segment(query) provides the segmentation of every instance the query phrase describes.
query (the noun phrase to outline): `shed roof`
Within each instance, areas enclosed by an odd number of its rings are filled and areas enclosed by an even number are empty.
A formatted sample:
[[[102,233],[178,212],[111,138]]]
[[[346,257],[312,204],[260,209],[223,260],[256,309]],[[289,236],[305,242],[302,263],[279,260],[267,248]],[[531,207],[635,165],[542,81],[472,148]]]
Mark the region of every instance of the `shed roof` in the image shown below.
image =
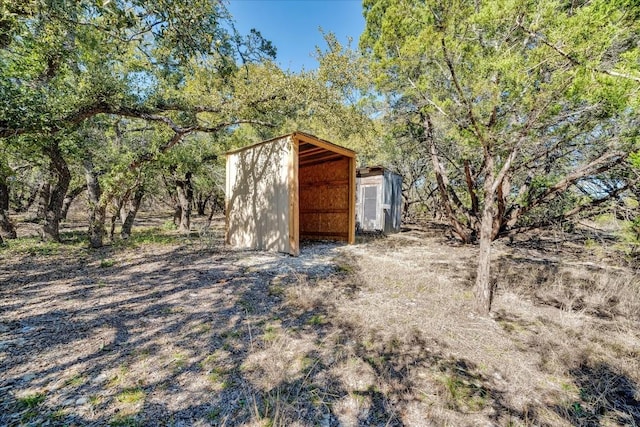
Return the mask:
[[[355,158],[357,152],[319,138],[315,136],[304,132],[297,131],[290,134],[281,135],[274,138],[256,143],[237,149],[226,152],[226,155],[235,154],[257,146],[270,143],[287,137],[291,137],[295,140],[299,141],[299,146],[298,150],[299,156],[299,166],[307,166],[313,164],[321,163],[339,158],[343,156]]]
[[[400,175],[380,165],[375,166],[363,167],[357,169],[357,177],[365,177],[369,176],[382,175],[385,171],[395,175]]]

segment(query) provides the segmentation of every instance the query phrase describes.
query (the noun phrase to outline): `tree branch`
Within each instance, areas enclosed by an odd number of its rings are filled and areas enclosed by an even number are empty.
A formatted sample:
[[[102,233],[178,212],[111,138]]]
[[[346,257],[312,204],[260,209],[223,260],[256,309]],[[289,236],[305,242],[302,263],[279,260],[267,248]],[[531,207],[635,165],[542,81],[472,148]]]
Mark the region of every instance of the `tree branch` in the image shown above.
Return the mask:
[[[548,218],[536,224],[512,228],[500,233],[499,237],[503,237],[519,233],[538,229],[552,224],[562,220],[566,220],[576,216],[581,213],[587,211],[592,210],[601,205],[617,197],[625,191],[629,189],[632,184],[630,183],[625,183],[624,185],[611,192],[605,196],[579,205],[568,211],[550,218]]]
[[[479,123],[476,118],[471,104],[465,95],[460,84],[452,62],[448,55],[445,38],[442,36],[441,42],[443,54],[446,63],[452,78],[453,83],[467,110],[467,115],[475,131],[477,136],[481,143],[485,152],[485,156],[489,155],[489,145],[484,135],[481,131]]]
[[[544,37],[524,27],[524,25],[520,18],[516,24],[526,33],[530,36],[541,41],[545,45],[550,48],[569,61],[574,65],[584,65],[583,63],[562,49],[546,40]],[[615,77],[618,77],[634,81],[640,83],[640,77],[611,70],[603,70],[595,68],[591,68],[592,71]]]
[[[226,122],[213,127],[206,127],[197,125],[184,127],[176,123],[169,117],[161,114],[166,111],[171,111],[174,106],[167,109],[150,110],[125,107],[115,108],[103,102],[97,103],[80,109],[74,113],[56,122],[47,132],[51,135],[56,134],[64,129],[75,126],[92,117],[102,114],[109,114],[124,117],[135,118],[149,121],[162,123],[169,127],[176,133],[205,132],[216,132],[221,130],[222,128],[244,123],[250,123],[265,126],[274,126],[270,123],[258,120],[242,119]],[[7,138],[24,134],[42,132],[44,129],[32,128],[9,128],[2,122],[0,129],[0,138]],[[179,110],[189,112],[220,112],[213,107],[196,106],[198,107],[187,108]]]
[[[611,151],[603,154],[599,157],[587,164],[577,169],[571,173],[554,185],[548,188],[536,198],[528,203],[526,206],[521,206],[513,210],[507,222],[513,224],[523,215],[546,200],[565,190],[579,180],[589,175],[601,173],[608,170],[613,166],[623,162],[625,159],[625,154],[620,151]]]

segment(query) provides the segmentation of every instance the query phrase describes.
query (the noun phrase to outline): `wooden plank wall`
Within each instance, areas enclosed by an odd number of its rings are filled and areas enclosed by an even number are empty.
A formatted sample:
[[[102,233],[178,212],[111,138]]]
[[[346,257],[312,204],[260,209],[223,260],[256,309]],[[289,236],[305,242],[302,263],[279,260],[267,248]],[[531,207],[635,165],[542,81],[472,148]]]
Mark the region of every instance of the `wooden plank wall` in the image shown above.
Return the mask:
[[[299,217],[300,237],[310,239],[327,239],[348,241],[350,237],[349,231],[350,223],[350,183],[350,158],[344,157],[337,160],[308,166],[300,167],[298,176],[299,182]]]

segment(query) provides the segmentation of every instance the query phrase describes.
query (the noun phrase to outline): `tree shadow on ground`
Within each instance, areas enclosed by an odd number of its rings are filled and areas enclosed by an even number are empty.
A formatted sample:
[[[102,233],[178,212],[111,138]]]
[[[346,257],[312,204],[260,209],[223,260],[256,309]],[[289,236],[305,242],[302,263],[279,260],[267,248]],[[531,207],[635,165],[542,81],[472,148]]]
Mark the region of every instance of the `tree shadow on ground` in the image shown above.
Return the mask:
[[[579,392],[580,399],[572,403],[568,407],[558,406],[553,409],[562,417],[574,425],[581,426],[591,426],[618,425],[633,426],[640,425],[640,401],[636,398],[639,394],[638,387],[629,377],[607,363],[585,361],[569,371]]]
[[[637,385],[608,365],[583,364],[570,371],[583,396],[574,413],[563,407],[536,402],[518,409],[511,402],[501,381],[470,360],[449,355],[446,344],[427,337],[418,329],[398,338],[364,331],[366,326],[337,315],[337,304],[348,304],[362,289],[354,261],[335,252],[336,244],[311,244],[300,259],[280,254],[167,246],[144,255],[135,250],[104,249],[73,260],[25,258],[0,275],[0,308],[3,374],[0,378],[0,425],[38,424],[63,425],[241,425],[260,421],[274,425],[320,425],[401,426],[405,425],[467,423],[480,419],[498,425],[546,425],[541,412],[552,410],[574,425],[598,425],[606,418],[624,424],[638,423]],[[24,393],[43,393],[43,401],[26,401]],[[105,257],[116,260],[111,266],[100,266]],[[443,408],[444,413],[428,409],[433,406]],[[517,327],[532,328],[533,324],[521,323]],[[504,318],[517,324],[517,317]]]
[[[501,310],[496,312],[494,318],[503,329],[510,334],[517,347],[524,352],[538,354],[539,369],[558,381],[561,390],[551,390],[544,404],[531,405],[527,408],[529,421],[534,425],[541,425],[540,413],[548,410],[572,425],[593,427],[615,425],[635,426],[640,424],[640,406],[638,385],[625,370],[624,359],[617,366],[604,360],[603,352],[611,351],[611,347],[619,344],[604,341],[600,343],[604,348],[597,349],[592,340],[593,336],[581,334],[554,320],[539,317],[529,320],[518,315]],[[634,357],[630,354],[625,357]]]
[[[414,381],[411,365],[428,369],[435,364],[446,370],[445,358],[427,348],[427,343],[418,335],[407,342],[372,344],[361,334],[360,327],[334,317],[337,293],[344,304],[360,290],[356,268],[343,258],[326,265],[327,255],[336,245],[321,244],[322,248],[308,248],[316,254],[299,261],[285,255],[237,251],[201,252],[184,247],[160,249],[157,253],[140,256],[113,248],[90,252],[79,258],[62,262],[60,257],[28,257],[11,265],[4,276],[0,293],[2,304],[2,337],[5,373],[0,380],[2,394],[0,422],[10,425],[49,423],[53,425],[174,425],[196,423],[238,425],[254,420],[266,420],[280,426],[294,422],[334,426],[348,415],[360,425],[405,425],[401,411],[413,401]],[[352,360],[374,373],[372,379],[363,387],[348,386],[334,366]],[[339,404],[350,399],[363,403],[352,414],[340,413]],[[112,264],[101,263],[105,258],[116,259]],[[179,405],[175,399],[187,399]]]
[[[174,248],[101,266],[101,258],[118,254],[116,250],[108,249],[89,253],[83,258],[60,263],[58,257],[31,259],[12,264],[1,278],[2,325],[0,341],[5,372],[0,379],[2,393],[0,421],[9,425],[36,423],[95,425],[150,425],[184,423],[190,424],[198,419],[214,424],[223,419],[229,424],[240,424],[252,419],[280,417],[273,408],[290,408],[276,400],[281,394],[318,394],[319,387],[308,382],[325,365],[311,352],[300,352],[298,360],[318,360],[310,367],[301,365],[298,376],[288,377],[265,388],[254,384],[256,367],[244,368],[249,356],[269,346],[268,321],[282,318],[291,335],[306,334],[313,341],[324,328],[311,320],[330,316],[317,305],[295,313],[281,302],[286,286],[296,284],[303,275],[305,280],[316,280],[305,266],[296,265],[295,260],[283,255],[236,251],[213,253]],[[322,410],[310,403],[313,399],[299,399],[294,412],[303,419],[314,419]],[[156,370],[142,378],[130,378],[128,371],[141,364],[148,364]],[[166,399],[173,394],[191,397],[196,403],[173,408]],[[197,390],[189,391],[189,379],[197,376],[206,382]],[[335,266],[317,265],[321,276],[331,275]],[[90,408],[76,408],[77,397],[84,407],[90,399]],[[122,402],[135,399],[127,410]],[[243,263],[245,257],[256,261]]]

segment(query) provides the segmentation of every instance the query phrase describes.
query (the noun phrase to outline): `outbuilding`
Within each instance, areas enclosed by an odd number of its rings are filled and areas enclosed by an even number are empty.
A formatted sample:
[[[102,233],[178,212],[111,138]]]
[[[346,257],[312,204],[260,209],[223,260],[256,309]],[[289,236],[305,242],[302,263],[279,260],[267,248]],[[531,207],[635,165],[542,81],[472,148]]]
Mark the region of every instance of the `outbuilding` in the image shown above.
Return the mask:
[[[277,251],[299,255],[301,239],[344,241],[350,243],[355,242],[356,152],[302,132],[296,132],[226,153],[226,243],[235,247]]]
[[[385,233],[392,233],[399,232],[401,228],[402,176],[379,166],[361,168],[357,169],[357,188],[356,223],[359,231],[381,231]]]

